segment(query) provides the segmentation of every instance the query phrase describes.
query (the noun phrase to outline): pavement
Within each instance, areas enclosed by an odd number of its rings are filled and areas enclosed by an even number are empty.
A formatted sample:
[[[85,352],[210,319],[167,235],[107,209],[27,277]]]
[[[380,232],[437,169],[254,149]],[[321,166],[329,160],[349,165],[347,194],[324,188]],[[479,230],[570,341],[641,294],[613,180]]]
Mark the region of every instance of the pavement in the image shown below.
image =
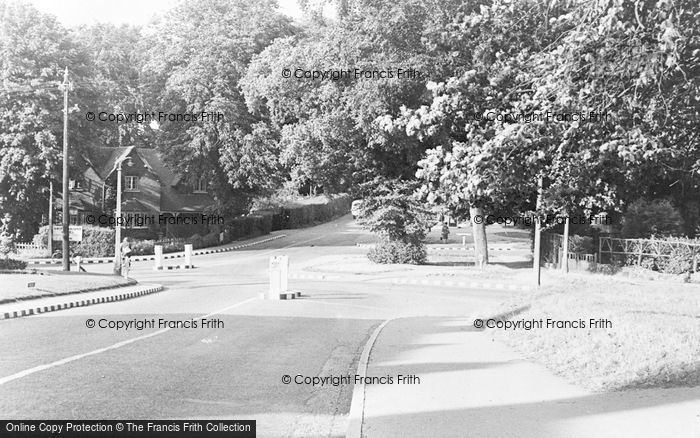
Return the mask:
[[[365,385],[362,429],[347,438],[425,437],[533,437],[629,437],[688,438],[700,436],[700,387],[639,390],[607,393],[593,393],[577,387],[554,375],[542,366],[525,360],[503,345],[494,341],[488,333],[474,329],[471,318],[400,318],[388,322],[373,345],[366,374],[370,376],[393,376],[393,384]],[[397,376],[414,376],[401,380]]]

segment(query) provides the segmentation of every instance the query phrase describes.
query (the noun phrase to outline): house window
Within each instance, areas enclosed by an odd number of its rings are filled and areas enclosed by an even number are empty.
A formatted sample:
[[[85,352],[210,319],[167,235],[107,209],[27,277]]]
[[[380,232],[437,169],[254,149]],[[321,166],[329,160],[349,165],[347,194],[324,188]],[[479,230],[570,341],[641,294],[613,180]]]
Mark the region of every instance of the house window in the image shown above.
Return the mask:
[[[145,212],[126,212],[122,214],[125,216],[126,223],[128,228],[137,229],[143,229],[148,228],[148,225],[152,224],[152,216]]]
[[[128,191],[137,191],[137,177],[135,176],[125,176],[125,190]]]
[[[207,193],[207,186],[208,185],[205,178],[201,176],[196,183],[194,191],[195,192]]]

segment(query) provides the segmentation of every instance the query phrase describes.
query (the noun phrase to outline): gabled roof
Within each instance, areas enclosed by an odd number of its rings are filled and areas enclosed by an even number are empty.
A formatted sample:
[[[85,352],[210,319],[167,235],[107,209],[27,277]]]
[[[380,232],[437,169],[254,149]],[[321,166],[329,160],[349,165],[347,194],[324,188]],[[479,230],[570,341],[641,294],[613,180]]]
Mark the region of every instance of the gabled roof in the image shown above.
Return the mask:
[[[89,161],[93,168],[103,180],[107,180],[115,168],[115,162],[135,152],[144,163],[157,177],[160,181],[160,212],[201,212],[214,203],[213,197],[206,193],[182,193],[178,186],[182,178],[168,167],[157,150],[149,148],[139,148],[131,146],[128,147],[91,147]]]

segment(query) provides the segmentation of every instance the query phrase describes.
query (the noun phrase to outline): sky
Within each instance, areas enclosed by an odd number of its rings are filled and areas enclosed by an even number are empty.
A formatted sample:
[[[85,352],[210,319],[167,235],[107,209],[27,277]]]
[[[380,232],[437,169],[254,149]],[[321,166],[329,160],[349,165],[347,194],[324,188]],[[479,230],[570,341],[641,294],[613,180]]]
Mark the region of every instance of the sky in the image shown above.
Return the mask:
[[[127,23],[125,24],[144,25],[156,14],[162,13],[173,7],[176,1],[172,0],[62,0],[26,0],[39,10],[56,16],[61,23],[66,26],[72,26],[82,24],[92,24],[100,22],[109,22],[117,25]],[[277,0],[282,12],[297,19],[301,14],[296,0]]]

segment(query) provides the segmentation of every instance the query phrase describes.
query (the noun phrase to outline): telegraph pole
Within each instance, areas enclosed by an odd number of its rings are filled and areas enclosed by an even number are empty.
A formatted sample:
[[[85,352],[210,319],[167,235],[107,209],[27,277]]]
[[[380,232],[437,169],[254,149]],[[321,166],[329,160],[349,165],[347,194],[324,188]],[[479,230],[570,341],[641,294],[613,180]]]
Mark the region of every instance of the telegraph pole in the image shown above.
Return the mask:
[[[541,283],[541,268],[540,264],[541,242],[541,221],[540,210],[542,201],[543,180],[541,176],[538,179],[537,199],[536,204],[535,220],[534,252],[533,265],[536,277],[536,285],[539,287]]]
[[[66,66],[64,76],[64,81],[60,87],[64,92],[64,120],[63,143],[63,166],[62,223],[62,253],[63,259],[62,261],[63,271],[70,271],[69,246],[69,187],[68,142],[68,92],[71,86],[68,80],[68,69]]]
[[[566,273],[570,272],[569,271],[568,261],[569,247],[568,243],[569,239],[570,218],[568,212],[567,213],[565,225],[563,240],[563,251],[562,270]]]
[[[48,247],[49,257],[53,256],[53,180],[49,180],[49,200],[48,223]]]

